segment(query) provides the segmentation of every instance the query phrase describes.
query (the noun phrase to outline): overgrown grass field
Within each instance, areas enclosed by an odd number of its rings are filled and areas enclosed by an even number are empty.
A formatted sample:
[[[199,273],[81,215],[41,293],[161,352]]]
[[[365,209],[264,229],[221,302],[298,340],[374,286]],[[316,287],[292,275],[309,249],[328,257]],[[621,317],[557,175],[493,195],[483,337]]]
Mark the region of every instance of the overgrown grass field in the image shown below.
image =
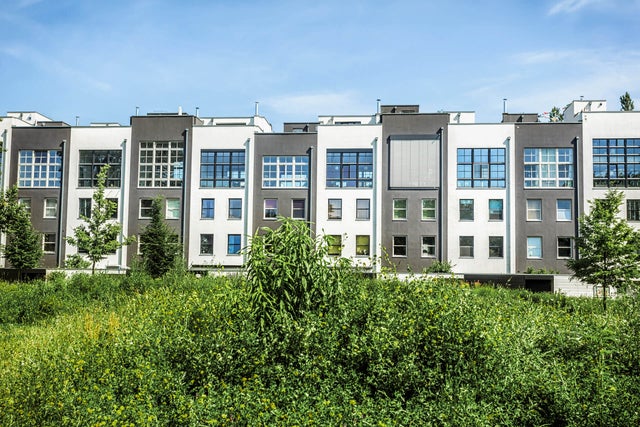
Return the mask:
[[[568,425],[583,426],[640,425],[640,315],[633,299],[617,299],[603,312],[599,301],[484,287],[472,287],[453,280],[371,280],[354,274],[341,277],[340,290],[328,304],[290,316],[258,316],[250,287],[244,279],[171,274],[160,281],[137,273],[121,277],[77,275],[70,279],[54,277],[45,282],[0,284],[0,426],[203,426],[212,425],[515,426]]]

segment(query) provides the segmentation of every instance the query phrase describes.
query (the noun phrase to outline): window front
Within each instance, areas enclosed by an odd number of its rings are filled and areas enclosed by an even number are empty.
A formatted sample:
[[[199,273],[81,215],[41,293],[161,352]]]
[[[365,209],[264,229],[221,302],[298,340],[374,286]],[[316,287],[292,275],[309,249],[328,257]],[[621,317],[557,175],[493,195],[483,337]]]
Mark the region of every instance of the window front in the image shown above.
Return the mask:
[[[407,199],[393,199],[393,220],[407,220]]]
[[[79,201],[79,217],[82,218],[90,218],[91,216],[91,211],[92,199],[90,198],[80,198]]]
[[[573,148],[524,148],[524,186],[528,188],[550,188],[573,187],[574,172],[573,167]]]
[[[329,150],[327,153],[327,163],[326,186],[330,188],[340,187],[359,188],[373,186],[373,157],[372,150],[352,151],[345,151]]]
[[[474,258],[474,236],[459,236],[459,249],[461,258]]]
[[[18,203],[24,206],[25,209],[28,214],[31,215],[31,198],[27,198],[21,197],[22,198],[18,198]]]
[[[215,215],[215,199],[207,198],[205,199],[201,199],[201,218],[204,219],[214,219]]]
[[[276,199],[265,199],[264,202],[264,219],[275,219],[278,215],[278,200]]]
[[[556,204],[557,216],[557,221],[572,221],[572,201],[569,199],[558,199]]]
[[[370,220],[370,199],[356,199],[356,220]]]
[[[489,258],[503,258],[504,253],[503,250],[503,236],[489,236]]]
[[[209,188],[242,188],[245,184],[245,154],[244,150],[202,150],[200,162],[200,187]]]
[[[421,203],[422,205],[422,217],[421,215],[422,220],[436,220],[436,199],[430,198],[428,199],[422,199]]]
[[[628,199],[627,202],[627,220],[630,221],[640,221],[640,200],[636,199]]]
[[[338,220],[342,219],[342,199],[328,199],[328,220]]]
[[[539,199],[527,199],[526,204],[527,202],[527,221],[542,221],[542,201]]]
[[[370,256],[370,235],[356,235],[356,256]]]
[[[459,209],[460,221],[474,221],[474,199],[459,199]]]
[[[489,220],[498,221],[503,221],[503,199],[489,199]]]
[[[56,218],[57,214],[58,201],[54,198],[46,198],[44,201],[44,218]]]
[[[263,175],[262,184],[263,188],[288,188],[292,187],[299,188],[308,188],[309,164],[309,156],[263,156]]]
[[[421,256],[428,258],[434,258],[436,255],[436,241],[435,236],[422,236],[421,249]]]
[[[593,187],[640,187],[640,139],[593,139]]]
[[[393,236],[393,242],[392,255],[395,257],[407,257],[407,236]]]
[[[181,187],[183,178],[183,164],[184,160],[183,151],[183,142],[179,141],[144,141],[140,143],[140,150],[138,183],[139,187]]]
[[[107,164],[109,167],[105,184],[106,187],[120,187],[122,150],[79,150],[78,183],[78,187],[98,187],[97,177],[100,171]]]
[[[328,246],[327,251],[328,249],[328,255],[335,256],[339,256],[341,255],[342,247],[342,236],[340,235],[328,235]]]
[[[296,200],[292,200],[292,218],[297,219],[306,219],[305,200],[303,199],[294,199]]]
[[[43,252],[46,253],[55,253],[56,251],[56,234],[54,233],[44,233],[43,236]]]
[[[168,219],[179,219],[180,217],[180,199],[171,198],[170,199],[166,199],[166,209],[165,218]]]
[[[143,219],[151,218],[152,214],[152,210],[153,200],[151,199],[141,199],[140,202],[139,216],[142,220]]]
[[[242,217],[242,199],[236,198],[231,198],[233,199],[229,199],[228,214],[228,218],[231,219],[241,219]]]
[[[200,237],[200,255],[213,255],[213,234],[201,234]]]
[[[527,237],[527,258],[532,259],[538,259],[542,258],[542,237]]]
[[[457,151],[457,186],[460,188],[468,187],[485,188],[489,187],[494,188],[504,188],[506,183],[505,152],[505,148],[494,148],[490,149],[482,148],[459,148]]]
[[[30,187],[53,188],[60,187],[61,183],[61,176],[62,156],[61,151],[57,150],[19,150],[18,177],[18,187]]]
[[[557,242],[557,257],[563,259],[573,258],[572,250],[573,246],[573,239],[570,237],[558,237]]]
[[[241,249],[241,235],[239,234],[229,234],[228,237],[227,254],[232,255],[236,255],[240,253]]]

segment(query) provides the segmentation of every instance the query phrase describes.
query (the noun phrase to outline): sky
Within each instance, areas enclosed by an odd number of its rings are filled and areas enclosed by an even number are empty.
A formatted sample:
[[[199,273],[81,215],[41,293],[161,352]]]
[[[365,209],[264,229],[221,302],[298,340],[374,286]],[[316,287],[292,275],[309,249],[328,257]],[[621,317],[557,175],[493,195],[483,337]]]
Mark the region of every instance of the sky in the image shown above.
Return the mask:
[[[397,1],[325,0],[320,2],[247,0],[220,1],[210,0],[0,0],[0,116],[9,111],[37,111],[49,117],[69,123],[112,122],[127,124],[138,106],[140,114],[177,111],[179,106],[187,113],[218,117],[252,116],[258,100],[260,114],[268,119],[275,131],[282,131],[282,122],[315,121],[318,115],[375,114],[377,98],[383,105],[419,104],[421,112],[454,111],[476,111],[476,122],[500,122],[505,102],[508,113],[543,113],[579,98],[607,100],[609,110],[619,110],[619,97],[628,90],[640,110],[640,0],[417,0]]]

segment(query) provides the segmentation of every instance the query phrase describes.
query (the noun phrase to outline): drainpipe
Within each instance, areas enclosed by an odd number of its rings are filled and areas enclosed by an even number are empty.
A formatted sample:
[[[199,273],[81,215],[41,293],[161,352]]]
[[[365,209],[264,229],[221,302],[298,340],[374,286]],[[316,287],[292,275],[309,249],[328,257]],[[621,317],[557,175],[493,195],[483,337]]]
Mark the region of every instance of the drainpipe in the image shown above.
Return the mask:
[[[120,246],[118,250],[118,270],[122,269],[123,252],[124,230],[124,215],[125,193],[125,189],[126,157],[126,151],[127,139],[124,139],[121,145],[122,149],[121,162],[121,168],[120,175],[121,173],[120,183],[120,198],[118,207],[119,211],[119,216],[122,227],[120,232],[119,239]]]
[[[64,240],[62,236],[63,227],[62,223],[65,203],[63,201],[63,197],[65,193],[64,185],[65,179],[64,181],[65,156],[67,140],[62,140],[61,145],[61,169],[60,186],[58,202],[57,223],[57,267],[61,269],[63,261],[62,259],[63,249],[62,245]]]
[[[510,144],[511,138],[510,136],[505,139],[506,153],[505,152],[506,191],[505,201],[506,233],[506,273],[511,275],[511,258],[512,260],[511,251],[511,197],[510,193],[511,189],[510,168]]]
[[[185,218],[187,201],[186,197],[187,187],[187,182],[188,158],[189,157],[188,146],[189,130],[187,127],[184,131],[183,158],[183,166],[182,189],[181,217],[181,240],[183,251],[183,256],[186,260],[188,253],[186,246],[186,222]]]
[[[7,163],[5,159],[6,156],[2,155],[1,157],[0,168],[0,190],[4,190],[4,186],[5,180],[4,178],[5,174],[5,164]],[[7,130],[5,129],[2,133],[2,141],[0,141],[0,153],[4,152],[6,149],[7,134]]]
[[[248,223],[250,214],[249,211],[249,196],[250,178],[250,174],[251,168],[249,167],[251,142],[251,138],[247,138],[245,144],[245,173],[244,196],[243,211],[244,209],[243,222],[243,233],[245,237],[245,246],[249,245],[248,239],[250,238],[248,229],[249,225]],[[246,251],[242,251],[243,261],[243,265],[246,265],[247,257]]]
[[[314,148],[312,145],[309,149],[309,167],[308,174],[309,172],[308,181],[308,193],[309,207],[307,212],[306,219],[310,226],[311,231],[311,223],[313,216],[313,211],[315,207],[313,203],[313,188],[314,178],[313,173],[314,167],[313,169],[314,159]]]
[[[373,141],[373,186],[372,205],[370,206],[370,210],[372,213],[372,247],[375,252],[375,256],[378,257],[378,241],[377,243],[378,235],[377,233],[378,213],[377,205],[378,193],[377,177],[378,171],[378,166],[377,168],[378,160],[378,153],[377,149],[378,145],[378,139],[376,136]],[[376,269],[379,269],[379,265],[380,264],[376,263]],[[374,271],[375,274],[379,271]]]
[[[439,139],[439,175],[438,198],[438,236],[437,255],[438,261],[443,262],[443,214],[444,211],[443,206],[443,178],[444,174],[443,169],[444,163],[443,134],[444,128],[440,127],[438,131]]]
[[[579,186],[582,178],[580,175],[583,171],[577,167],[582,163],[579,163],[580,149],[580,137],[576,136],[575,140],[574,157],[573,168],[574,166],[574,189],[575,207],[573,216],[574,224],[574,231],[575,237],[579,237],[579,223],[578,219],[580,214],[581,208],[580,199],[580,188]],[[579,255],[577,247],[575,249],[575,258],[577,259]]]

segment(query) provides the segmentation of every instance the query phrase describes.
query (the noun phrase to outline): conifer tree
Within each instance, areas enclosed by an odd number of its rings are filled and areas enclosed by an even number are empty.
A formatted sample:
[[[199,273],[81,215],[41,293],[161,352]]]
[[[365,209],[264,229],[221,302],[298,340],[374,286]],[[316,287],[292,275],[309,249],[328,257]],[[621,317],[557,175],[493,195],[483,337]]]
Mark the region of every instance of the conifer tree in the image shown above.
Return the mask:
[[[142,260],[142,266],[145,271],[153,277],[160,277],[166,274],[176,263],[180,259],[181,249],[177,233],[166,224],[162,212],[163,200],[159,197],[153,200],[151,210],[151,220],[140,236],[140,248]]]
[[[625,94],[620,97],[621,111],[633,111],[634,109],[634,104],[632,99],[629,93],[625,91]]]

